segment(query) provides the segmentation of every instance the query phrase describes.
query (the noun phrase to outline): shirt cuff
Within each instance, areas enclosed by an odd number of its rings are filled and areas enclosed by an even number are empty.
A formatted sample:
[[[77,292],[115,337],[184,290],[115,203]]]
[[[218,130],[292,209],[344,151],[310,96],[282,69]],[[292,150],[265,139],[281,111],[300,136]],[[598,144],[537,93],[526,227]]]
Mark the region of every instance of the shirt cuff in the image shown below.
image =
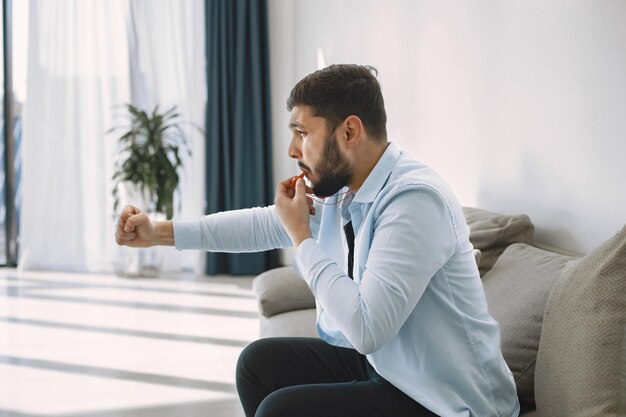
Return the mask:
[[[178,250],[193,249],[202,249],[202,237],[200,219],[194,220],[174,220],[173,224],[175,243],[175,248]]]

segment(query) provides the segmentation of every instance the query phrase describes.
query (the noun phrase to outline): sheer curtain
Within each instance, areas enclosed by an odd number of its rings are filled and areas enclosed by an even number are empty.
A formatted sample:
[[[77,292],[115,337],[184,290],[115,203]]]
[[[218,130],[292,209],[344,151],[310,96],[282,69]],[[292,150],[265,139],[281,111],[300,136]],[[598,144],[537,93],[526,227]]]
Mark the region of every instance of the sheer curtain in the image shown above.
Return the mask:
[[[157,103],[164,109],[176,104],[186,120],[200,127],[204,126],[206,96],[204,31],[204,2],[200,0],[30,0],[28,90],[25,111],[23,157],[23,206],[21,227],[19,268],[93,272],[110,272],[125,248],[116,247],[113,238],[115,215],[112,210],[111,179],[117,143],[115,135],[105,135],[105,131],[115,124],[115,107],[128,101],[151,110]],[[182,211],[178,217],[195,217],[204,213],[204,136],[189,125],[187,129],[193,156],[185,162],[185,170],[181,176]],[[172,248],[167,248],[164,269],[175,270],[182,268],[203,272],[204,255],[197,253],[178,253]]]
[[[116,252],[113,236],[114,219],[112,209],[111,180],[115,143],[114,138],[103,133],[113,125],[112,107],[130,99],[127,34],[125,22],[128,6],[125,0],[30,0],[28,94],[25,107],[23,153],[23,204],[21,220],[19,268],[24,269],[43,269],[97,272],[110,272]]]
[[[206,88],[206,73],[204,0],[131,0],[128,26],[131,63],[131,80],[132,102],[146,109],[151,109],[158,104],[162,110],[176,105],[186,121],[191,122],[184,127],[191,144],[192,156],[184,161],[185,169],[181,176],[182,211],[174,216],[191,218],[203,215],[205,205],[204,176],[204,137],[198,129],[192,127],[191,123],[203,130],[205,124]],[[164,270],[190,269],[198,273],[203,273],[204,254],[197,252],[177,252],[172,248],[165,248]]]

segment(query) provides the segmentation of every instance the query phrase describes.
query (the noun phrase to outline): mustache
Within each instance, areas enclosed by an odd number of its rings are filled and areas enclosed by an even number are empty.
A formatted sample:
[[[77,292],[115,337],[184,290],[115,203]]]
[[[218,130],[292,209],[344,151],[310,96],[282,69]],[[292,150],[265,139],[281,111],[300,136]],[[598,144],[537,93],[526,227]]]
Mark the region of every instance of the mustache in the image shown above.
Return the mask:
[[[298,166],[303,170],[305,170],[310,173],[312,172],[311,168],[309,167],[304,163],[300,161],[297,162]]]

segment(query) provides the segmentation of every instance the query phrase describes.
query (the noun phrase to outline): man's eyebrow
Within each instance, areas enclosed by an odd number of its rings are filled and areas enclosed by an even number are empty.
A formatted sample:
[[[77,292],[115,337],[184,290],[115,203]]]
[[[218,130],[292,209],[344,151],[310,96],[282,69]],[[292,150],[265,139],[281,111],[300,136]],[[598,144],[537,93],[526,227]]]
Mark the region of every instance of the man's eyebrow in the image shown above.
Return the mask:
[[[305,127],[301,124],[296,122],[291,122],[290,121],[289,126],[290,129],[299,128],[301,129]]]

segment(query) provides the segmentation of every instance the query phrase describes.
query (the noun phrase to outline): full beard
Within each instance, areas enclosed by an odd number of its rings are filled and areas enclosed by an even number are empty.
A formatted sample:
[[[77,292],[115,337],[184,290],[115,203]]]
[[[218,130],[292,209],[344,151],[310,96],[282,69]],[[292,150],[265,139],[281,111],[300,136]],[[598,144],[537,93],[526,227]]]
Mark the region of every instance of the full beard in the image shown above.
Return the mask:
[[[313,193],[319,197],[327,197],[335,194],[342,188],[349,184],[352,180],[353,175],[348,162],[341,152],[334,136],[330,136],[326,140],[324,145],[323,154],[317,169],[316,168],[320,180],[312,184]]]

